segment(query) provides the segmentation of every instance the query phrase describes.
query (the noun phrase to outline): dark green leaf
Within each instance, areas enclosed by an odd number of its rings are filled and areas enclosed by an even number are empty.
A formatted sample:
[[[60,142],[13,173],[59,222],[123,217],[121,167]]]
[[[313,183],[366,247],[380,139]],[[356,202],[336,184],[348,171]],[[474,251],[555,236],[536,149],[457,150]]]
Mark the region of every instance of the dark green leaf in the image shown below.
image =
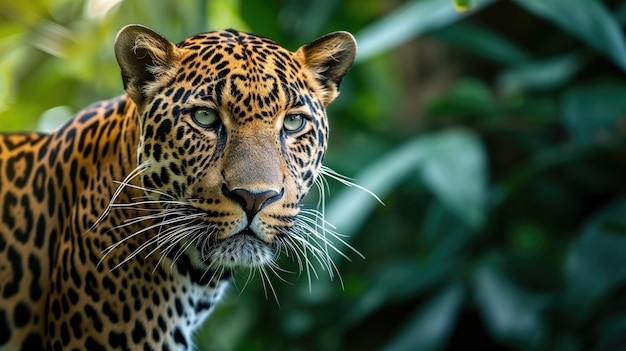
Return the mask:
[[[626,237],[623,233],[623,229],[626,225],[626,200],[622,200],[606,208],[591,218],[581,231],[580,238],[574,245],[566,261],[564,272],[565,289],[567,306],[576,307],[569,309],[575,317],[584,318],[599,300],[615,287],[626,283],[626,266],[624,262],[626,255]]]
[[[423,351],[440,350],[449,337],[454,326],[465,295],[463,286],[456,284],[447,288],[430,300],[417,310],[399,333],[391,339],[390,343],[383,348],[384,351],[403,351],[418,350]]]
[[[450,2],[446,0],[414,0],[403,5],[390,14],[365,28],[358,33],[357,38],[359,49],[358,61],[365,60],[375,55],[394,48],[414,37],[429,31],[438,29],[457,21],[467,15],[456,11]],[[478,9],[489,4],[495,0],[476,0],[473,9]]]
[[[497,111],[496,105],[488,86],[482,81],[475,79],[462,79],[457,81],[447,94],[432,100],[429,106],[429,113],[435,117],[443,116],[452,117],[457,117],[470,116],[476,118],[492,117]]]
[[[571,88],[565,92],[562,99],[561,118],[563,123],[576,143],[582,145],[610,140],[619,131],[618,127],[626,117],[626,84],[619,82],[602,82]]]
[[[451,276],[453,271],[458,268],[460,262],[452,260],[443,261],[426,259],[418,264],[414,262],[405,260],[394,260],[379,266],[368,279],[369,284],[364,292],[356,300],[345,320],[346,325],[353,325],[365,319],[392,301],[418,295],[427,289]]]
[[[578,54],[570,54],[563,56],[557,57],[546,60],[524,62],[513,66],[506,69],[500,73],[496,80],[497,85],[499,90],[505,94],[510,95],[526,91],[536,91],[552,89],[559,87],[571,80],[584,66],[586,61],[582,55]]]
[[[487,164],[485,152],[479,138],[473,132],[458,129],[445,131],[424,136],[420,147],[424,157],[420,164],[419,171],[425,184],[440,200],[445,205],[471,227],[478,228],[482,225],[485,217],[487,194]]]
[[[590,46],[610,57],[621,69],[626,71],[626,45],[623,32],[615,18],[601,1],[595,0],[579,0],[575,2],[571,0],[514,0],[521,6],[560,27],[572,35],[581,39]]]
[[[497,267],[497,260],[487,260],[476,271],[474,283],[476,303],[480,311],[487,330],[494,338],[514,344],[526,343],[526,346],[536,345],[540,343],[541,332],[545,327],[541,312],[543,307],[547,301],[544,297],[538,296],[523,290],[501,272]]]
[[[345,235],[350,236],[362,226],[373,209],[380,204],[374,196],[363,189],[367,189],[381,198],[385,198],[389,194],[397,187],[399,183],[414,173],[418,163],[424,156],[425,150],[419,149],[422,142],[421,138],[416,138],[399,147],[371,164],[354,178],[361,187],[352,187],[346,188],[332,198],[326,209],[327,214],[326,220],[337,227],[337,231]]]
[[[484,27],[472,24],[462,22],[452,26],[446,27],[434,33],[434,36],[441,39],[454,46],[479,56],[483,59],[502,64],[512,64],[524,61],[530,59],[530,54],[525,50],[506,38],[500,35],[498,31],[492,31]]]

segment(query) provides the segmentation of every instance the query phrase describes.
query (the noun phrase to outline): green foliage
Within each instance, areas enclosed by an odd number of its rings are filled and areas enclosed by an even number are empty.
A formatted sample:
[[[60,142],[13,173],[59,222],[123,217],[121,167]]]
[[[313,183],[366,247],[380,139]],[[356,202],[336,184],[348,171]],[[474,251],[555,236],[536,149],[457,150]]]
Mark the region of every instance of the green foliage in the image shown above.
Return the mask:
[[[626,243],[625,152],[626,80],[626,45],[624,39],[626,1],[558,0],[472,1],[469,12],[458,13],[450,0],[413,0],[397,4],[372,0],[259,2],[251,0],[216,2],[123,1],[105,12],[89,10],[96,1],[49,0],[19,2],[0,0],[0,130],[48,128],[91,102],[123,93],[112,50],[115,32],[126,23],[141,23],[155,28],[174,40],[219,26],[234,26],[265,35],[292,49],[305,42],[332,30],[349,30],[356,34],[360,50],[357,64],[343,82],[341,97],[330,106],[331,146],[325,163],[378,195],[385,205],[360,189],[330,181],[325,217],[365,259],[345,248],[351,262],[335,255],[342,279],[329,280],[318,266],[319,277],[285,272],[273,280],[279,304],[257,278],[247,283],[247,272],[242,272],[228,298],[197,336],[199,349],[238,350],[447,350],[502,349],[525,350],[615,350],[624,346],[626,331]],[[281,265],[290,271],[298,271],[297,263],[283,257]]]

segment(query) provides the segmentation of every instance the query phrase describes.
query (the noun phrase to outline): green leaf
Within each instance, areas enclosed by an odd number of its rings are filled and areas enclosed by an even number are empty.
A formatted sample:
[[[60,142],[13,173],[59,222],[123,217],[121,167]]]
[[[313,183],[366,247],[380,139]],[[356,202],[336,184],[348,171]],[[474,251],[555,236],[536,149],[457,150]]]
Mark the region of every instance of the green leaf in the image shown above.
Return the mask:
[[[397,335],[393,337],[389,344],[382,349],[385,351],[402,351],[417,350],[424,351],[437,350],[441,349],[449,337],[456,322],[465,294],[463,287],[459,284],[454,284],[443,291],[426,303],[415,312],[411,318]]]
[[[626,199],[621,199],[620,201],[606,208],[591,218],[581,231],[580,238],[576,242],[566,260],[564,271],[566,298],[566,304],[579,320],[585,317],[595,305],[615,287],[626,285],[626,236],[624,232],[626,228]]]
[[[476,229],[482,226],[485,218],[487,195],[487,166],[485,150],[479,138],[473,133],[467,130],[455,129],[424,136],[421,147],[424,157],[419,169],[421,177],[425,184],[437,197],[445,205],[471,227]]]
[[[488,332],[497,339],[518,345],[522,343],[536,346],[540,341],[541,332],[545,327],[541,314],[543,307],[547,302],[546,298],[526,292],[498,270],[496,260],[487,259],[477,270],[474,277],[474,293],[477,305]]]
[[[432,201],[426,211],[419,227],[420,242],[422,243],[423,247],[436,266],[462,257],[462,250],[467,245],[468,241],[475,238],[474,231],[469,228],[459,217],[455,215],[439,201]]]
[[[581,0],[574,2],[570,0],[514,0],[521,6],[538,16],[550,21],[572,35],[584,41],[591,47],[609,56],[621,69],[626,71],[626,45],[622,29],[616,19],[601,1],[595,0]]]
[[[388,196],[399,184],[417,170],[427,187],[436,195],[439,200],[471,227],[476,228],[481,226],[485,217],[487,194],[487,171],[485,151],[478,137],[470,131],[459,129],[452,129],[415,138],[371,164],[358,175],[355,182],[361,186],[347,188],[332,198],[326,208],[326,220],[335,226],[338,232],[349,237],[363,226],[372,211],[379,203],[372,193],[381,198]],[[368,188],[370,192],[363,190]]]
[[[521,63],[508,68],[501,72],[496,79],[496,84],[499,90],[505,94],[510,95],[526,91],[538,91],[551,89],[560,87],[572,79],[585,65],[587,60],[580,54],[570,54],[545,60],[531,61]]]
[[[582,145],[609,140],[619,132],[619,125],[626,115],[626,84],[619,82],[600,82],[582,86],[577,86],[566,91],[562,97],[561,118],[563,123],[576,143]]]
[[[502,64],[511,64],[521,62],[529,59],[531,55],[527,51],[501,35],[497,32],[478,25],[463,22],[442,29],[432,34],[436,37],[445,41],[453,46],[480,56],[483,59]]]
[[[388,196],[400,183],[414,173],[418,163],[424,156],[425,150],[421,149],[422,138],[416,138],[399,147],[371,164],[355,177],[355,182],[361,186],[344,188],[341,192],[332,197],[326,208],[326,220],[335,226],[338,232],[349,237],[363,226],[373,209],[380,205],[376,198],[362,188],[368,189],[382,199]]]
[[[371,273],[367,278],[367,288],[355,299],[345,320],[346,325],[353,326],[371,316],[375,311],[384,309],[384,305],[396,300],[404,300],[423,293],[427,289],[431,289],[435,285],[439,285],[448,280],[461,265],[459,261],[454,259],[442,260],[426,258],[419,260],[417,264],[413,260],[399,259],[376,265],[374,269],[370,269]]]
[[[621,312],[620,315],[613,320],[609,322],[605,332],[600,336],[600,340],[598,341],[598,345],[595,349],[595,351],[609,351],[618,350],[624,347],[622,346],[626,344],[626,318]],[[623,307],[621,310],[623,311]]]
[[[365,28],[356,36],[359,47],[359,54],[356,61],[365,60],[375,55],[397,47],[412,38],[423,33],[444,27],[451,24],[468,15],[457,12],[448,0],[417,0],[407,3],[397,9],[390,14]],[[476,0],[472,12],[491,3],[495,0]]]
[[[227,28],[231,27],[246,31],[250,31],[247,23],[241,18],[240,1],[236,0],[223,0],[219,1],[210,1],[207,10],[207,17],[211,26],[214,28]]]
[[[432,100],[428,106],[429,114],[434,117],[445,116],[450,116],[456,118],[464,116],[469,116],[479,118],[492,117],[497,111],[497,107],[489,87],[482,80],[465,78],[457,81],[447,94]]]

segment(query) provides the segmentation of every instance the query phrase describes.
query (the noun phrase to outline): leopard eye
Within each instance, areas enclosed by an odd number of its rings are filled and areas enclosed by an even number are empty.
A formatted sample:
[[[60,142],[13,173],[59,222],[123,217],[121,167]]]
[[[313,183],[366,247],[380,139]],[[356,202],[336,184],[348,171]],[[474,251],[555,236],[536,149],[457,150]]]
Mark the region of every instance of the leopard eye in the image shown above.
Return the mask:
[[[286,116],[283,122],[283,126],[286,131],[289,132],[294,132],[298,131],[302,129],[305,123],[305,118],[303,115],[299,114],[291,114]]]
[[[209,108],[200,107],[193,110],[192,113],[192,118],[194,122],[198,125],[203,128],[209,128],[213,126],[218,120],[218,114],[216,110]]]

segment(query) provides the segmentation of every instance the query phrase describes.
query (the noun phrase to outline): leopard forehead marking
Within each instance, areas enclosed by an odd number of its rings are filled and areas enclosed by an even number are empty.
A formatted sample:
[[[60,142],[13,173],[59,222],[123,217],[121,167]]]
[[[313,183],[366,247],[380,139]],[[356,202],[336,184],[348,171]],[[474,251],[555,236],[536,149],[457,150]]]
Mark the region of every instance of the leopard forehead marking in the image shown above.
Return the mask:
[[[181,63],[183,70],[192,70],[190,74],[182,73],[177,76],[176,82],[184,83],[182,87],[178,87],[174,93],[174,102],[179,101],[184,104],[189,99],[211,100],[232,118],[233,122],[243,125],[254,120],[264,120],[270,123],[275,120],[281,109],[303,107],[309,110],[311,114],[317,114],[322,107],[320,103],[312,99],[311,90],[307,83],[308,77],[301,64],[292,53],[279,46],[271,40],[250,34],[233,31],[222,31],[195,36],[179,43],[178,47],[187,51]]]

